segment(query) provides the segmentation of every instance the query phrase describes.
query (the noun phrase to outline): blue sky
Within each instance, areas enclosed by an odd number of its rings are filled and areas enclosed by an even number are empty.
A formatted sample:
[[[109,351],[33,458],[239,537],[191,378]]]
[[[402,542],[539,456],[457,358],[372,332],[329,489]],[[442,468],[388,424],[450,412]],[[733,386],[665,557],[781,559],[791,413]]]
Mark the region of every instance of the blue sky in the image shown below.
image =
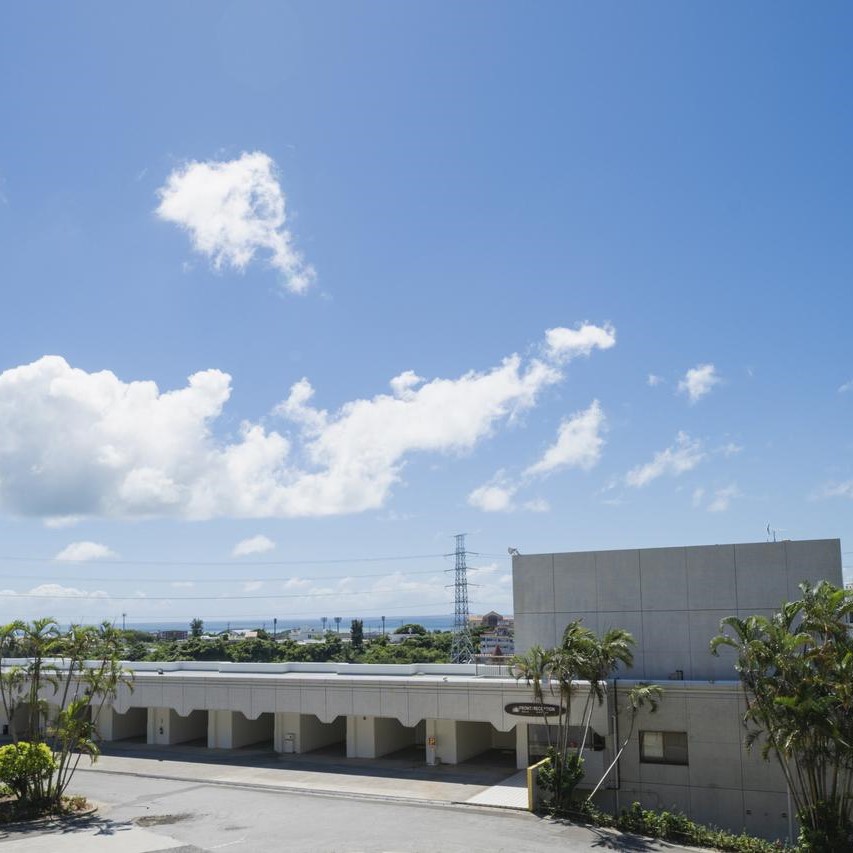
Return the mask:
[[[0,287],[0,604],[7,618],[48,613],[72,619],[302,618],[448,612],[452,535],[466,531],[475,568],[472,609],[512,609],[507,546],[527,552],[765,540],[768,523],[780,538],[841,537],[845,566],[853,566],[853,345],[850,341],[853,197],[850,4],[695,4],[205,3],[7,5],[0,12]]]

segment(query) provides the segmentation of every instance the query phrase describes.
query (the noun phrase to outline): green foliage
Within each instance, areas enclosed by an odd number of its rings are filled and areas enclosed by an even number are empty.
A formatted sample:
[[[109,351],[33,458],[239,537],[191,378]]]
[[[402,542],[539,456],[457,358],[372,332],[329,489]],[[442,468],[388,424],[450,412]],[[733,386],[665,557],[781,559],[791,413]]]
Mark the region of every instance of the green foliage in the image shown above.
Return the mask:
[[[31,743],[24,740],[0,747],[0,781],[20,802],[38,802],[44,799],[46,788],[57,766],[51,749],[45,743]]]
[[[191,619],[190,628],[190,636],[194,638],[200,638],[204,632],[204,624],[202,619],[198,618]]]
[[[635,801],[629,810],[624,810],[617,816],[603,811],[588,801],[582,804],[577,815],[597,826],[614,828],[621,831],[679,843],[734,853],[780,853],[797,849],[788,847],[779,842],[771,842],[744,834],[737,835],[720,829],[695,823],[679,812],[645,810]]]
[[[359,653],[363,650],[364,644],[363,620],[359,619],[353,619],[351,622],[351,627],[350,631],[351,637],[351,645],[355,653]]]
[[[408,623],[396,629],[393,633],[396,635],[408,634],[406,635],[426,635],[427,631],[425,627],[419,624],[413,623]]]
[[[7,720],[24,717],[24,737],[19,741],[18,725],[11,727],[12,747],[24,742],[30,744],[18,753],[34,756],[31,784],[18,787],[17,791],[25,809],[58,810],[81,756],[88,756],[94,761],[98,754],[95,732],[98,717],[106,702],[115,698],[120,686],[129,683],[129,675],[122,670],[120,661],[125,639],[109,622],[97,627],[74,625],[62,632],[54,619],[39,619],[30,623],[18,621],[0,627],[0,655],[24,650],[28,657],[23,663],[11,665],[0,660],[0,701]],[[50,764],[41,759],[46,750],[51,759]]]
[[[572,801],[574,790],[584,776],[584,759],[576,753],[562,753],[552,746],[548,751],[548,760],[541,765],[537,771],[538,783],[546,793],[545,804],[552,808],[560,809],[568,806]]]
[[[780,611],[770,616],[728,617],[721,622],[721,633],[710,642],[714,655],[722,647],[732,647],[737,655],[735,667],[743,685],[747,706],[743,719],[747,731],[746,746],[760,745],[764,758],[774,757],[779,763],[793,796],[802,830],[803,849],[820,853],[839,853],[853,849],[853,641],[848,620],[853,608],[853,593],[823,581],[814,586],[801,584],[802,599],[782,605]]]

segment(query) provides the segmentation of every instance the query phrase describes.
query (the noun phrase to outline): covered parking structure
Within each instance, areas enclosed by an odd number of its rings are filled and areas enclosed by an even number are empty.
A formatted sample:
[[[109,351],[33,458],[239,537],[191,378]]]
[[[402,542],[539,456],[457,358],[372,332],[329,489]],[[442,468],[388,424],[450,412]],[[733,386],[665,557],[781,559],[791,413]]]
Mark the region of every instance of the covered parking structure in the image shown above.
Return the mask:
[[[317,750],[339,750],[342,757],[370,759],[413,748],[420,751],[426,764],[457,764],[493,750],[514,753],[517,768],[529,765],[528,727],[542,721],[513,713],[513,709],[533,701],[531,688],[503,671],[471,665],[428,664],[390,665],[278,663],[262,664],[199,662],[142,663],[127,664],[133,673],[132,686],[123,686],[114,701],[105,706],[98,720],[99,733],[105,741],[144,736],[148,743],[164,746],[192,742],[229,749],[267,742],[275,752],[301,754]],[[604,734],[608,730],[605,705],[594,712],[592,727]]]

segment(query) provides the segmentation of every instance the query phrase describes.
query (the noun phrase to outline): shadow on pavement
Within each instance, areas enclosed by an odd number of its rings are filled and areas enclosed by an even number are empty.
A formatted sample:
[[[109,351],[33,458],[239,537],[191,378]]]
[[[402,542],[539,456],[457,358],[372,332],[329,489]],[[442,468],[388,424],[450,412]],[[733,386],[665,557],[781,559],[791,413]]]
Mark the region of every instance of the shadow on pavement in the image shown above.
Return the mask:
[[[94,835],[115,836],[122,832],[132,830],[134,825],[132,821],[116,821],[100,817],[95,814],[72,816],[61,818],[44,818],[3,827],[0,831],[0,841],[13,840],[24,838],[35,835],[60,835],[81,832],[89,832]]]

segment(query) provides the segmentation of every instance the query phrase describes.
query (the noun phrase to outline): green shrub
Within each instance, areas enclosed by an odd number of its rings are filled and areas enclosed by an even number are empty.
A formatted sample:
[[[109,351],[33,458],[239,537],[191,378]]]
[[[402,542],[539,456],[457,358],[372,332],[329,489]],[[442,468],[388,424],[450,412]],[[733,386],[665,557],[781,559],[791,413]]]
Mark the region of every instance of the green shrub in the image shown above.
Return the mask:
[[[777,842],[771,842],[744,834],[736,835],[717,828],[697,824],[681,813],[667,811],[659,812],[643,809],[639,802],[634,802],[629,810],[624,810],[618,815],[612,815],[586,802],[579,806],[581,815],[592,824],[603,827],[612,827],[625,832],[734,853],[779,853],[786,850],[797,850]]]
[[[36,802],[44,798],[45,786],[57,768],[52,752],[46,744],[21,741],[0,747],[0,782],[6,786],[19,801]]]

